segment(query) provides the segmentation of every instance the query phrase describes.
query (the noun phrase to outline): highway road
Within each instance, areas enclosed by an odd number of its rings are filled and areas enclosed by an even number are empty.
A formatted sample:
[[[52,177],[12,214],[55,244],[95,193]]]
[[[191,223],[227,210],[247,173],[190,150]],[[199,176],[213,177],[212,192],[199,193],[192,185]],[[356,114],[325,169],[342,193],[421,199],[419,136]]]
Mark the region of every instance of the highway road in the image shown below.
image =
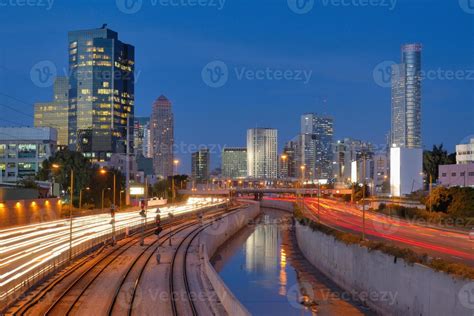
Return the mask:
[[[366,221],[365,230],[366,238],[372,240],[381,240],[388,241],[398,246],[409,248],[419,253],[426,253],[432,257],[439,258],[474,266],[474,241],[470,240],[467,232],[461,230],[438,228],[413,221],[404,220],[375,213],[370,211],[366,211]],[[351,204],[328,199],[320,199],[320,205],[319,212],[322,223],[342,231],[358,234],[362,234],[363,228],[363,212]],[[318,200],[315,198],[306,198],[305,203],[313,220],[318,220]]]
[[[24,280],[28,279],[32,281],[32,275],[42,276],[42,269],[48,269],[62,264],[69,259],[70,221],[66,219],[57,221],[11,228],[0,230],[0,302],[16,288],[23,286]],[[110,214],[102,214],[75,218],[73,222],[72,247],[77,249],[73,252],[80,252],[86,250],[92,243],[97,244],[102,240],[110,239],[112,227]],[[161,220],[166,219],[171,213],[175,216],[195,211],[199,209],[224,203],[224,199],[196,198],[191,198],[185,205],[169,207],[160,207]],[[115,232],[137,229],[143,226],[144,221],[138,211],[117,213],[115,217]],[[147,210],[147,223],[154,222],[157,212],[157,208]]]

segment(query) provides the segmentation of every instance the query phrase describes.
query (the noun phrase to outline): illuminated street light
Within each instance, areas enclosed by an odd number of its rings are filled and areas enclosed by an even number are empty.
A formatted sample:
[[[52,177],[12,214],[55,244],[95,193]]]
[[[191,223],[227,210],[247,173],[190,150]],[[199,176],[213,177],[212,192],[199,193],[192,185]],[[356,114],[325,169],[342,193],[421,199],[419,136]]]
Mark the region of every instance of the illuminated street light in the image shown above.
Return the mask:
[[[105,188],[103,189],[102,190],[102,196],[101,194],[102,199],[101,202],[102,200],[101,205],[101,209],[103,212],[104,206],[104,195],[105,191],[111,190],[111,188]]]
[[[74,185],[74,171],[72,167],[71,166],[70,175],[70,199],[69,220],[70,224],[69,241],[69,261],[73,260],[72,259],[72,239],[73,219],[73,211]],[[62,167],[58,164],[53,164],[50,166],[54,169],[59,169]]]
[[[176,197],[175,180],[175,174],[179,173],[178,172],[178,167],[180,162],[178,159],[174,159],[176,160],[173,160],[173,166],[172,183],[172,201],[174,204]]]

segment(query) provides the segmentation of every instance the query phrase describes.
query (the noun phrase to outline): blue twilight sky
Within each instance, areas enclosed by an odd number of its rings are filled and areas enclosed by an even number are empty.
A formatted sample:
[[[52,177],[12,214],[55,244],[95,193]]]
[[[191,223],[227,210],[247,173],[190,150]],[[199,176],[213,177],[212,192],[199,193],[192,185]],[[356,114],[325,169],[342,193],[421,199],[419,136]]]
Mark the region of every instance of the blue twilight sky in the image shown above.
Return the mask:
[[[136,116],[150,115],[152,101],[163,93],[173,102],[176,118],[176,140],[180,148],[178,154],[183,161],[183,171],[189,171],[189,158],[193,145],[240,146],[245,145],[246,129],[255,126],[278,128],[280,146],[298,133],[300,113],[315,112],[334,116],[336,138],[352,137],[368,140],[378,144],[384,143],[390,124],[390,88],[384,87],[386,77],[380,74],[391,61],[400,61],[400,45],[409,42],[423,43],[423,69],[428,72],[423,84],[423,134],[425,147],[430,147],[435,143],[443,143],[453,152],[454,145],[474,133],[474,0],[297,0],[241,0],[105,0],[95,1],[75,0],[0,0],[0,113],[1,125],[32,125],[33,102],[50,100],[53,89],[40,87],[31,79],[30,72],[38,62],[51,61],[60,74],[67,68],[67,31],[99,27],[104,23],[119,33],[119,39],[136,47]],[[222,61],[228,69],[228,81],[219,81],[223,87],[213,88],[204,66],[213,61]],[[275,70],[286,73],[286,79],[275,80]],[[9,109],[5,105],[20,110],[24,115]],[[218,165],[216,154],[212,165]]]

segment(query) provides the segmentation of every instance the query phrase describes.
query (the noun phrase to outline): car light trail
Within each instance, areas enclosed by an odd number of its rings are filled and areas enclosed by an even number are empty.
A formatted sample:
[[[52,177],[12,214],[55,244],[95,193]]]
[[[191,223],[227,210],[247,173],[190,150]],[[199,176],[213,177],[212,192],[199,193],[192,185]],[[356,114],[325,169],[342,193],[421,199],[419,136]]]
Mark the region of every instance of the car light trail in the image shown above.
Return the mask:
[[[61,255],[69,252],[69,229],[70,221],[66,219],[51,222],[4,229],[0,231],[0,301],[16,289],[23,281],[51,268],[52,264],[63,264],[67,259],[61,259]],[[168,218],[170,214],[177,216],[192,212],[200,209],[223,204],[227,200],[212,198],[191,198],[183,205],[147,209],[146,219],[141,216],[138,211],[119,213],[115,215],[116,231],[128,229],[135,229],[143,225],[145,221],[153,223],[158,212],[162,220]],[[72,248],[84,246],[89,242],[112,234],[111,214],[101,214],[81,217],[73,219]],[[54,262],[56,260],[62,262]]]

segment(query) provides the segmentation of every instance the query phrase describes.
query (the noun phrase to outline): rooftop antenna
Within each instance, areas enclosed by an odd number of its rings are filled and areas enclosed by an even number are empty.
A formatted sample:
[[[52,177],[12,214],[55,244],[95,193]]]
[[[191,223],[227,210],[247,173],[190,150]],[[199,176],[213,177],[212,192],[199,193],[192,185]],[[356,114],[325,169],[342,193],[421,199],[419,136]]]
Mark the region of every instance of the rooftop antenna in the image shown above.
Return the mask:
[[[104,23],[101,28],[102,29],[108,28],[107,27],[108,24],[106,23]]]

